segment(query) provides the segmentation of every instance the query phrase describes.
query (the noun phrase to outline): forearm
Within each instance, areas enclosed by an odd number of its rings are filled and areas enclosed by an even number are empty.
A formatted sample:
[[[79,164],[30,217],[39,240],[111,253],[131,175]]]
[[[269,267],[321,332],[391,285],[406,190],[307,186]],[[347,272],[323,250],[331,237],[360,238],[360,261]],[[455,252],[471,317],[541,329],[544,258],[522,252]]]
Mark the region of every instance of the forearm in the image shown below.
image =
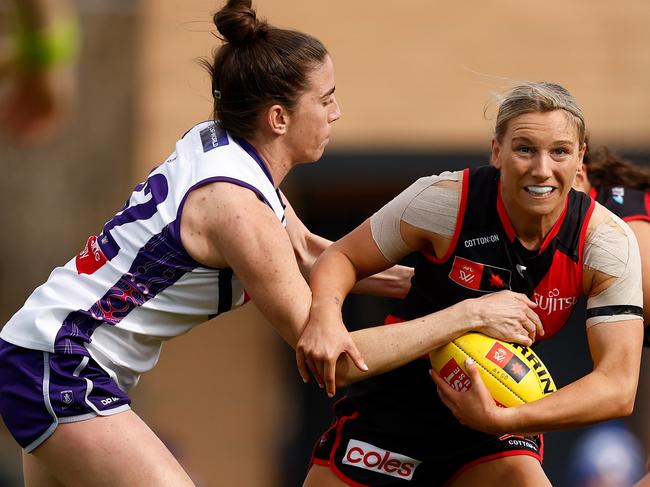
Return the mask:
[[[341,308],[345,299],[357,282],[356,272],[353,265],[343,253],[331,248],[325,251],[314,266],[309,285],[312,291],[312,315],[320,318],[341,320]]]
[[[504,432],[536,432],[572,428],[631,414],[634,403],[638,381],[641,357],[642,329],[641,319],[620,322],[604,323],[591,327],[588,331],[589,344],[595,368],[589,374],[541,400],[504,411],[510,414]]]
[[[425,355],[430,351],[448,343],[457,337],[473,329],[473,320],[470,316],[467,302],[461,302],[449,308],[403,323],[374,327],[352,332],[352,337],[359,350],[364,357],[369,368],[368,372],[362,372],[358,370],[345,354],[340,357],[336,369],[337,385],[341,386],[395,369]]]
[[[353,287],[352,292],[356,293],[386,297],[397,298],[404,298],[410,289],[411,279],[413,275],[413,268],[399,265],[395,265],[389,269],[361,280]]]
[[[395,298],[402,298],[406,296],[410,287],[410,281],[413,274],[413,269],[406,266],[396,265],[388,269],[358,281],[351,289],[353,293]],[[303,276],[309,281],[315,263],[318,258],[333,242],[314,234],[309,234],[301,240],[301,245],[294,245],[294,252]]]
[[[505,418],[495,433],[507,433],[532,434],[578,427],[629,415],[633,408],[637,382],[636,377],[608,376],[596,370],[581,379],[538,401],[515,407],[502,410]]]

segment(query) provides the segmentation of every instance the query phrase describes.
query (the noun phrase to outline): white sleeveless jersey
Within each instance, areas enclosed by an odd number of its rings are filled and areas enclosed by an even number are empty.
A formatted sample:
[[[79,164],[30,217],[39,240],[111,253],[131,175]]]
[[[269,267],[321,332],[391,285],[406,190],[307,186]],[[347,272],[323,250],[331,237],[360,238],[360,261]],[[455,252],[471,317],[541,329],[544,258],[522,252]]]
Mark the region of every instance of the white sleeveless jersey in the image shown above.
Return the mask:
[[[152,171],[146,181],[138,185],[121,211],[108,221],[99,235],[90,237],[84,249],[64,266],[55,269],[45,284],[37,288],[0,332],[0,338],[22,347],[58,353],[79,353],[92,356],[126,391],[136,384],[140,374],[151,369],[157,362],[163,341],[182,334],[211,317],[245,303],[245,292],[231,269],[206,268],[192,259],[183,248],[180,238],[180,223],[184,203],[191,190],[211,182],[228,182],[248,188],[270,206],[284,226],[284,206],[266,165],[252,146],[245,141],[231,136],[213,122],[204,122],[191,129],[176,145],[176,151],[161,165]]]

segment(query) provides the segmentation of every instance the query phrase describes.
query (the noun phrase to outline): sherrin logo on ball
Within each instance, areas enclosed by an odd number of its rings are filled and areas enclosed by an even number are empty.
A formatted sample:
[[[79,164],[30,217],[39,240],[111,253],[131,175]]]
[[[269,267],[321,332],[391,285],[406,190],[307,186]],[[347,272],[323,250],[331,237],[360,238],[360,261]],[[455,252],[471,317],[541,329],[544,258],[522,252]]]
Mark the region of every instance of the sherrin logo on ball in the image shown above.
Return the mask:
[[[552,377],[539,357],[528,347],[503,341],[475,332],[471,332],[457,338],[448,344],[429,353],[433,369],[450,385],[457,391],[465,391],[471,387],[471,381],[465,369],[465,360],[470,357],[475,363],[482,379],[492,396],[499,405],[507,407],[519,405],[540,399],[556,390]]]

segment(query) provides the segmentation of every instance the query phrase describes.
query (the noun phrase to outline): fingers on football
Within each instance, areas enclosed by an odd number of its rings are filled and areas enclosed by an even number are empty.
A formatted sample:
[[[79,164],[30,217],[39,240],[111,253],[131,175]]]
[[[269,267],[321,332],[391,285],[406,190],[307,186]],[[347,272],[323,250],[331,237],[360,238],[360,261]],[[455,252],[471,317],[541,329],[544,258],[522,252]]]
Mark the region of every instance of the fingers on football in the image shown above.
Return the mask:
[[[528,346],[532,345],[533,341],[530,336],[530,335],[522,333],[522,334],[517,335],[512,341],[528,347]]]
[[[471,388],[475,390],[478,393],[485,396],[486,395],[491,398],[491,395],[487,389],[487,387],[481,378],[478,368],[474,361],[470,358],[465,359],[465,368],[468,375],[471,381]]]

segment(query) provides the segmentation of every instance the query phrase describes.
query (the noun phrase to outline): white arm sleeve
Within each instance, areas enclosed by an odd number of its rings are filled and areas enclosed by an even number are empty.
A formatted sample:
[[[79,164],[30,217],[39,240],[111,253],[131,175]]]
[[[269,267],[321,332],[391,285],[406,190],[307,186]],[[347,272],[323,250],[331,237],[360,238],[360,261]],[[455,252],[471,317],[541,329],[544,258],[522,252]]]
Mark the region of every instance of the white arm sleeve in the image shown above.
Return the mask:
[[[435,185],[441,181],[460,181],[460,172],[444,172],[437,176],[424,177],[419,179],[370,217],[372,237],[385,258],[392,263],[398,262],[405,256],[412,252],[402,238],[400,228],[401,221],[430,232],[449,237],[454,233],[460,201],[460,195],[458,191]]]
[[[641,273],[641,260],[637,240],[631,229],[618,217],[611,215],[611,219],[598,225],[593,232],[587,236],[584,253],[584,265],[588,268],[612,276],[616,279],[607,288],[596,295],[589,297],[587,303],[587,328],[600,323],[637,319],[642,319],[641,315],[643,303]]]

